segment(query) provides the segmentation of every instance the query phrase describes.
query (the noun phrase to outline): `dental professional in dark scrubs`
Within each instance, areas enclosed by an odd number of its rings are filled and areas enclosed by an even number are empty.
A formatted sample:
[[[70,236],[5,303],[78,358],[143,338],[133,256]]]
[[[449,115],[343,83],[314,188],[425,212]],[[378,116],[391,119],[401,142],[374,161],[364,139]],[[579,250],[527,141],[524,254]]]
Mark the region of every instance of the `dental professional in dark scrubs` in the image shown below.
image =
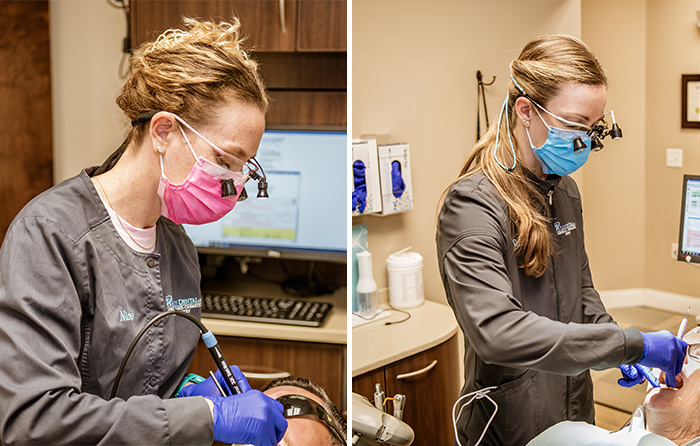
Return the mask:
[[[623,136],[612,112],[606,114],[607,78],[598,60],[581,40],[567,35],[549,35],[530,40],[510,66],[507,92],[498,118],[473,148],[458,176],[445,192],[438,216],[437,233],[438,264],[447,297],[465,338],[463,395],[490,387],[487,398],[476,399],[462,411],[456,423],[459,444],[474,445],[483,436],[482,445],[523,445],[541,432],[562,420],[578,420],[594,423],[593,387],[589,371],[635,364],[660,368],[671,378],[680,373],[685,356],[685,343],[669,332],[643,333],[635,329],[621,329],[607,312],[594,287],[584,244],[582,201],[575,181],[569,176],[593,156],[604,156],[602,140],[607,136],[617,139]]]
[[[199,224],[215,221],[233,209],[250,172],[256,170],[255,155],[264,130],[268,99],[256,64],[240,46],[238,20],[220,24],[186,18],[183,30],[169,30],[136,50],[131,61],[131,71],[116,101],[132,125],[122,146],[99,168],[88,168],[35,198],[21,210],[10,226],[0,251],[0,438],[2,444],[174,444],[203,445],[218,442],[263,445],[278,444],[287,427],[282,404],[254,389],[223,398],[211,381],[181,387],[199,337],[199,328],[183,317],[165,317],[147,331],[129,359],[114,399],[109,397],[119,367],[130,343],[151,318],[167,310],[186,311],[198,319],[201,314],[200,273],[196,250],[180,223]],[[226,181],[229,193],[222,197],[222,186]]]

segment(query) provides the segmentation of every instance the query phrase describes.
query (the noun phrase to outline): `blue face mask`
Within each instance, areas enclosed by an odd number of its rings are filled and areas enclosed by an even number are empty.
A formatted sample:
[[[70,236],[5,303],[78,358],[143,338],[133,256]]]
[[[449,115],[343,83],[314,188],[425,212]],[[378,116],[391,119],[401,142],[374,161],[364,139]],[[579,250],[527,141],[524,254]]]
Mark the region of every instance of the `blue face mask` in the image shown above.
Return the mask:
[[[537,148],[533,145],[527,126],[525,129],[533,152],[542,165],[543,172],[546,174],[555,174],[561,176],[573,173],[585,164],[591,151],[591,138],[585,131],[579,130],[564,129],[550,126],[544,120],[537,109],[535,110],[542,121],[548,128],[548,134],[547,139],[541,148]],[[576,152],[575,153],[573,140],[579,137],[586,147]]]

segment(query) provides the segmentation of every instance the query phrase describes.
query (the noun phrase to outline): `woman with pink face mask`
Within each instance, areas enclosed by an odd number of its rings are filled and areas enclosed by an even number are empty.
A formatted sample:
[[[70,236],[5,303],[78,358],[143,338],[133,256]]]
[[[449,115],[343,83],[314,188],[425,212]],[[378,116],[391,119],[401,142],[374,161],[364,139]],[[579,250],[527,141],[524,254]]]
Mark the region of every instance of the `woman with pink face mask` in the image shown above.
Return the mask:
[[[114,398],[109,396],[121,361],[135,336],[153,316],[173,308],[172,303],[185,299],[191,316],[200,317],[200,274],[196,249],[179,224],[201,224],[219,219],[234,207],[248,178],[261,179],[255,155],[264,130],[268,99],[255,62],[240,47],[238,20],[221,24],[185,19],[185,30],[167,30],[154,42],[145,43],[133,54],[131,72],[116,102],[132,124],[124,143],[101,167],[87,169],[38,196],[21,211],[10,226],[0,252],[0,349],[6,356],[0,367],[0,439],[3,444],[210,444],[214,441],[262,445],[277,444],[287,428],[280,403],[254,390],[223,398],[210,381],[182,388],[182,382],[200,335],[197,326],[182,318],[166,318],[151,327],[134,350]]]

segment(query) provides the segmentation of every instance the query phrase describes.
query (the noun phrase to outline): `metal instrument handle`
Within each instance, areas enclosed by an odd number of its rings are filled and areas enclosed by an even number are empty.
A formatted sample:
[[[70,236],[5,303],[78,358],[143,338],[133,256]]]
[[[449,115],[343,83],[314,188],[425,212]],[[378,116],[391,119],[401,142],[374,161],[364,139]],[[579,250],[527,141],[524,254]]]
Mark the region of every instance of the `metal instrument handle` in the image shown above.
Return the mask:
[[[429,365],[422,369],[412,372],[396,375],[396,379],[400,380],[409,378],[421,375],[426,373],[432,369],[436,366],[438,361],[437,360],[433,360]]]
[[[280,24],[281,30],[284,34],[285,33],[287,32],[286,27],[285,6],[285,0],[279,0],[280,8]]]

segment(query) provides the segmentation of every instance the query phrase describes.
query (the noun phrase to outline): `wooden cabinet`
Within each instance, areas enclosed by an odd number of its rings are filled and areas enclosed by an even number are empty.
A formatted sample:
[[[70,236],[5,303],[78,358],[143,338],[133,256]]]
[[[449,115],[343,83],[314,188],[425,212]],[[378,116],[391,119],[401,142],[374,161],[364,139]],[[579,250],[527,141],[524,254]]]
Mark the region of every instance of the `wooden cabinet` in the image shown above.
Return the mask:
[[[286,372],[295,377],[305,377],[322,386],[326,391],[329,397],[342,412],[345,406],[346,345],[341,344],[319,343],[225,336],[216,336],[221,348],[229,364],[239,366],[244,373],[267,374],[273,375]],[[210,371],[216,370],[216,366],[207,347],[200,341],[189,369],[189,373],[194,373],[207,377]],[[248,378],[252,388],[260,388],[273,378]]]
[[[312,51],[317,52],[340,51],[345,52],[347,47],[347,2],[343,0],[300,0],[298,13],[299,19],[297,46],[297,51]]]
[[[414,446],[450,445],[454,444],[451,409],[460,392],[459,360],[457,337],[454,335],[442,344],[410,357],[358,376],[353,379],[353,392],[363,395],[372,401],[376,383],[381,384],[387,398],[399,394],[407,395],[403,416],[403,421],[410,425],[415,434]],[[392,404],[388,403],[388,412],[392,414]]]
[[[317,127],[346,127],[347,120],[347,0],[131,0],[131,16],[130,25],[133,47],[155,38],[166,29],[182,27],[182,16],[210,19],[218,21],[239,17],[246,40],[243,45],[259,63],[265,84],[272,99],[266,121],[269,127],[294,126]]]
[[[246,46],[258,52],[290,52],[299,51],[330,52],[334,51],[345,52],[347,45],[347,0],[169,0],[131,0],[131,25],[135,47],[144,41],[152,39],[166,29],[179,26],[182,16],[205,18],[211,18],[217,21],[228,21],[234,16],[238,17],[242,24],[242,34],[247,37]]]

